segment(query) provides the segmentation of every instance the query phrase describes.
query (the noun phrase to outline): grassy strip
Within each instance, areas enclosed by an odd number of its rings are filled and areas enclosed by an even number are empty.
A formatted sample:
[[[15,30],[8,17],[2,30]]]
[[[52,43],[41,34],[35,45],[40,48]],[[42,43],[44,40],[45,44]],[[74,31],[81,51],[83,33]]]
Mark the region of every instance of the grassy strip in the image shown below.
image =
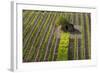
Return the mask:
[[[73,55],[72,59],[75,60],[76,60],[77,56],[77,48],[76,44],[77,46],[76,39],[76,33],[75,35],[71,35],[74,36],[73,41],[73,46],[72,51]],[[74,26],[75,25],[75,21],[74,23],[75,20],[74,17],[74,13],[72,11],[70,14],[70,24],[71,22]],[[72,46],[71,44],[70,46]]]
[[[57,60],[60,61],[64,60],[68,60],[68,51],[69,39],[70,36],[69,35],[71,34],[67,33],[61,32],[61,36],[59,45],[58,49],[58,53]]]
[[[81,57],[81,51],[82,47],[81,49],[82,42],[81,44],[82,38],[83,37],[80,37],[78,40],[78,58],[80,61]],[[77,17],[78,23],[78,24],[80,27],[80,32],[81,32],[80,36],[83,36],[82,35],[82,31],[81,26],[82,28],[81,23],[81,14],[79,13],[77,13],[78,19]]]
[[[28,22],[29,20],[30,22],[30,19],[34,13],[34,11],[30,11],[30,12],[26,18],[25,21],[23,19],[23,27],[25,28]]]
[[[52,61],[53,53],[55,41],[55,39],[56,41],[55,36],[53,36],[52,43],[50,49],[49,57],[48,58],[49,61]]]
[[[54,40],[56,39],[54,37],[56,36],[53,34],[52,39],[51,39],[51,44],[50,44],[49,52],[48,52],[48,59],[47,59],[48,61],[52,61],[52,56],[53,56],[53,49],[54,49]],[[57,16],[56,16],[56,19],[61,15],[61,13],[58,13],[56,12]],[[54,29],[57,28],[55,27],[56,22],[54,24],[53,27],[54,27]],[[54,33],[56,32],[54,31]],[[56,21],[56,20],[55,20]]]
[[[75,14],[71,13],[70,21],[72,24],[76,24],[74,22],[74,15]]]
[[[47,15],[44,22],[43,22],[44,18],[42,21],[43,23],[41,24],[42,28],[40,30],[39,34],[36,39],[36,41],[34,45],[34,48],[32,58],[31,57],[30,61],[35,61],[35,57],[36,53],[39,48],[38,48],[40,43],[42,40],[41,41],[42,37],[43,32],[44,34],[43,30],[44,26],[48,25],[47,24],[48,19],[49,21],[48,16],[50,19],[50,14],[46,13]],[[46,20],[46,24],[45,22]],[[44,14],[44,16],[45,16],[45,15]]]
[[[52,13],[53,17],[50,18],[50,21],[52,21],[48,23],[49,25],[48,31],[46,30],[45,29],[46,33],[45,38],[43,44],[41,46],[42,53],[39,53],[43,55],[40,57],[40,61],[44,61],[44,58],[45,52],[47,48],[46,48],[48,40],[50,35],[50,30],[51,32],[52,25],[54,21],[53,20],[55,19],[55,15],[56,14]],[[47,28],[47,27],[46,26],[46,28]]]
[[[33,24],[36,20],[34,19],[38,18],[40,13],[38,11],[38,14],[34,13],[32,16],[32,17],[28,23],[27,23],[26,27],[23,28],[23,33],[24,31],[23,36],[26,37],[28,33],[32,28],[32,26],[35,24]]]
[[[77,34],[75,34],[75,38],[74,45],[74,60],[77,60],[78,59],[77,52],[78,48],[77,50],[77,43],[78,45],[77,41],[78,43]]]
[[[24,40],[23,40],[25,44],[24,45],[24,49],[26,45],[29,40],[31,40],[32,36],[31,36],[33,32],[35,35],[35,31],[33,30],[36,30],[39,19],[40,21],[41,19],[42,14],[40,17],[40,12],[39,14],[35,16],[32,22],[30,22],[31,28],[29,29],[28,30],[26,35],[22,37],[24,37]],[[23,28],[23,30],[24,30],[24,29]]]
[[[88,57],[90,60],[91,56],[91,40],[90,33],[89,29],[90,31],[89,26],[90,28],[89,23],[89,18],[87,14],[85,14],[86,20],[86,24],[87,34],[88,38],[87,36],[88,40]]]
[[[21,15],[23,15],[23,19],[25,19],[25,18],[29,12],[28,10],[23,10],[23,14]]]
[[[74,47],[74,60],[77,60],[78,58],[78,53],[77,55],[78,51],[78,46],[77,48],[78,43],[78,39],[77,38],[78,34],[73,35],[75,36]],[[77,13],[73,13],[73,24],[76,25],[78,24],[77,15]]]
[[[29,60],[34,59],[34,57],[33,57],[36,52],[33,50],[35,50],[38,43],[38,39],[35,43],[34,45],[33,43],[33,47],[32,45],[31,49],[29,53],[31,54],[27,57]],[[46,25],[47,23],[49,19],[46,21]],[[49,16],[50,16],[50,15],[49,14]],[[45,25],[45,24],[44,23],[44,25]],[[38,37],[37,36],[37,38],[38,38]],[[33,48],[33,49],[32,50],[32,48]]]
[[[24,54],[30,50],[26,50],[30,48],[28,47],[32,47],[30,46],[34,43],[31,43],[34,41],[32,41],[35,36],[34,36],[38,28],[39,23],[41,23],[41,20],[43,16],[41,15],[40,19],[39,20],[37,15],[37,19],[35,24],[35,20],[34,22],[34,25],[33,26],[36,24],[36,29],[35,27],[33,31],[33,28],[31,28],[28,35],[26,36],[28,37],[24,37],[25,41],[23,41],[24,43]]]
[[[49,38],[47,41],[46,49],[44,57],[44,60],[47,60],[47,53],[50,53],[48,51],[51,40],[52,37],[55,29],[55,24],[54,26],[55,22],[55,20],[57,15],[56,12],[53,18],[55,19],[52,19],[52,21],[50,29],[49,30],[51,31],[47,32],[50,34],[47,35]]]
[[[29,32],[29,33],[26,38],[24,36],[23,39],[23,44],[24,52],[23,53],[25,54],[27,49],[30,49],[28,47],[32,45],[29,43],[32,43],[32,38],[34,38],[34,36],[38,27],[39,26],[36,26],[36,29],[35,27],[33,32],[32,28]],[[41,19],[39,20],[34,20],[34,22],[36,21],[38,22],[33,24],[35,25],[36,23],[38,25],[39,22],[40,24]],[[36,19],[39,17],[37,16],[36,15],[37,18]],[[32,23],[33,23],[33,22],[32,21]]]
[[[85,41],[84,36],[85,36],[84,33],[84,20],[82,12],[81,14],[80,23],[81,21],[80,25],[81,23],[81,28],[82,38],[81,45],[82,43],[81,48],[81,59],[85,59],[85,50],[84,52],[85,47],[83,46],[85,46],[84,39]]]
[[[74,43],[73,47],[74,45],[73,50],[73,60],[76,60],[77,58],[77,34],[74,34]],[[76,23],[74,17],[74,13],[72,11],[71,14],[70,21],[74,26]]]
[[[76,41],[77,45],[76,43],[77,52],[76,55],[77,53],[77,58],[76,58],[78,61],[79,57],[80,53],[79,55],[80,49],[79,51],[80,47],[80,44],[79,41],[80,43],[79,39],[81,38],[76,36]],[[74,23],[80,27],[80,23],[79,25],[80,21],[79,23],[79,13],[76,13],[75,18],[76,23]],[[79,27],[79,32],[80,30],[80,29]],[[81,36],[81,34],[78,35]]]
[[[39,45],[39,47],[37,44],[38,48],[37,46],[38,49],[35,57],[35,61],[37,61],[38,57],[39,56],[42,44],[42,41]],[[45,31],[49,30],[48,31],[48,33],[47,31],[45,37],[46,36],[50,36],[50,32],[51,30],[50,29],[52,28],[52,24],[50,24],[48,29],[46,30]],[[48,40],[47,39],[47,41],[48,41]],[[46,47],[46,49],[47,49],[47,48]]]
[[[70,13],[66,13],[69,14],[65,17],[67,17],[67,21],[71,21],[70,20],[71,15],[70,17],[71,14]]]
[[[32,11],[29,10],[25,10],[28,12],[24,12],[24,10],[22,14],[23,16],[23,21],[25,21],[30,13]]]

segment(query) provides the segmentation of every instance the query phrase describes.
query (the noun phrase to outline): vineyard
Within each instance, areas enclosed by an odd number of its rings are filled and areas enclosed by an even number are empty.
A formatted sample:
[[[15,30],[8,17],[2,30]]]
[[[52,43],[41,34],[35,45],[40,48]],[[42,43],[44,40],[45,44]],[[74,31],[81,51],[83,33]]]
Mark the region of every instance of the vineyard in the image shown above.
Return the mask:
[[[23,37],[23,62],[34,62],[51,61],[57,61],[78,60],[91,59],[91,22],[90,24],[91,20],[90,13],[71,12],[63,12],[49,11],[45,11],[27,10],[23,10],[22,14],[23,18]],[[65,17],[68,22],[74,25],[74,28],[78,30],[80,33],[75,32],[75,33],[66,32],[66,33],[61,32],[60,35],[59,33],[57,33],[61,31],[59,31],[57,30],[56,21],[59,16],[61,16]],[[58,34],[59,35],[61,36],[59,38]]]

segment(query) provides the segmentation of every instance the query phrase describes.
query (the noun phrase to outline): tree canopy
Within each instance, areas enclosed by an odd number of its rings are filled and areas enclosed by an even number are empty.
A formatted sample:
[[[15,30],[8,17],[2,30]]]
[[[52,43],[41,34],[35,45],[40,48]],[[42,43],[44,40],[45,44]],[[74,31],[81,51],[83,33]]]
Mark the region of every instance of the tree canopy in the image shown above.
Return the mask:
[[[64,16],[59,16],[56,21],[56,27],[60,26],[61,24],[61,30],[65,31],[63,32],[67,31],[66,26],[68,29],[67,25],[68,27],[68,23],[67,18],[63,17]]]
[[[63,26],[67,25],[65,24],[68,23],[65,17],[61,16],[59,16],[56,21],[56,26],[60,26],[59,25]]]
[[[74,30],[74,25],[68,22],[66,17],[62,16],[59,16],[56,21],[56,27],[61,26],[61,30],[65,32],[73,32]]]

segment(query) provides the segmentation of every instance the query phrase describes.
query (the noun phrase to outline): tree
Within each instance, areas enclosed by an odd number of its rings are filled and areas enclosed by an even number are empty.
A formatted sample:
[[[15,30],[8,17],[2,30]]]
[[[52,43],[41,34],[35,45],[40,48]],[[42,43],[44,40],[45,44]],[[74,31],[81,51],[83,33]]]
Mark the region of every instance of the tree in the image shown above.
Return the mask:
[[[57,18],[56,23],[56,27],[57,27],[61,25],[61,30],[65,32],[73,32],[74,31],[74,27],[73,24],[69,23],[65,17],[61,16]]]
[[[64,16],[59,16],[56,21],[56,26],[62,25],[60,26],[65,26],[67,22],[66,18],[62,17]]]

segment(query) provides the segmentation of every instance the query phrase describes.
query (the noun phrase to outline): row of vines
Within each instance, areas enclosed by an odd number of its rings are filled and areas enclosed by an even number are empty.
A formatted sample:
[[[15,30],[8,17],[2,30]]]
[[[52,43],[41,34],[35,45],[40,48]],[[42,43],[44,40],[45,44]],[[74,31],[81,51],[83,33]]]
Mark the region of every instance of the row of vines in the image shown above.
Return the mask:
[[[90,59],[91,57],[91,43],[90,45],[91,39],[91,25],[90,13],[86,13],[72,12],[62,12],[44,11],[39,11],[27,10],[23,10],[22,14],[23,18],[23,36],[23,62],[33,62],[50,61],[54,61],[71,60],[75,60]],[[60,48],[64,48],[60,46],[64,45],[62,44],[60,44],[61,39],[58,39],[55,33],[56,27],[56,20],[59,16],[63,16],[66,17],[67,21],[68,21],[74,25],[81,33],[82,34],[71,34],[65,33],[67,34],[63,37],[68,37],[68,39],[64,39],[65,42],[68,41],[65,45],[67,45],[66,50],[64,50],[61,52]]]

